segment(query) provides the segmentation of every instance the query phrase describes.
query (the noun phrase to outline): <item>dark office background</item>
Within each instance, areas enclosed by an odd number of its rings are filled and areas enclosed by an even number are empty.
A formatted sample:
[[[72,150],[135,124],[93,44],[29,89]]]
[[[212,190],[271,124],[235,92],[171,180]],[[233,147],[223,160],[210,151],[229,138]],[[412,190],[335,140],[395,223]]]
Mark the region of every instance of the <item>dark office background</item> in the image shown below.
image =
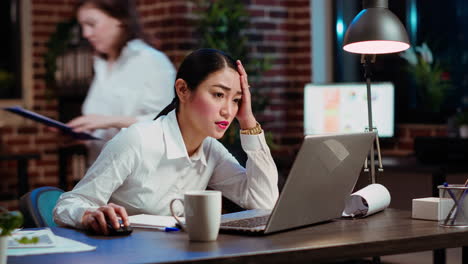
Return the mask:
[[[468,102],[468,0],[457,0],[441,2],[437,0],[409,0],[403,1],[389,0],[389,9],[400,19],[407,29],[412,46],[420,46],[423,42],[427,43],[433,54],[434,58],[448,74],[451,82],[451,88],[448,92],[439,112],[428,115],[422,108],[422,104],[418,99],[414,82],[405,69],[406,61],[396,54],[378,55],[373,70],[372,81],[392,81],[395,85],[396,111],[395,115],[397,123],[443,123],[459,109],[468,108]],[[335,11],[334,16],[336,25],[335,44],[334,82],[363,82],[362,69],[359,55],[350,54],[342,50],[342,41],[347,28],[356,14],[362,10],[361,1],[337,0],[335,4]]]

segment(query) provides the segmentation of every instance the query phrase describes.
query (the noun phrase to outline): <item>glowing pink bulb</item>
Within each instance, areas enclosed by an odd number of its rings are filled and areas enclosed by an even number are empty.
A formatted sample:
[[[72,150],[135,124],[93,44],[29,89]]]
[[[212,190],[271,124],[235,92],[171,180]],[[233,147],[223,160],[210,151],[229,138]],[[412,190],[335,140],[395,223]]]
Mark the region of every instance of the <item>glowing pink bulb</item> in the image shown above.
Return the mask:
[[[403,51],[409,48],[411,46],[407,43],[396,41],[374,40],[376,41],[366,41],[351,43],[344,46],[343,49],[348,52],[362,54],[376,54],[395,53]]]

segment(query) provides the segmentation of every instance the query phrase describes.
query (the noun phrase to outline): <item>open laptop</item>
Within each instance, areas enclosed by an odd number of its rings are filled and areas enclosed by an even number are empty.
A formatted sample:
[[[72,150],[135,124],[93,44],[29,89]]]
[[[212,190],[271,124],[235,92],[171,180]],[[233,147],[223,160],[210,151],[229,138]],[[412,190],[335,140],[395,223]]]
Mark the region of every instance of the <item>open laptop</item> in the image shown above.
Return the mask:
[[[305,136],[304,140],[280,195],[273,210],[250,210],[223,215],[221,222],[221,231],[260,234],[267,234],[322,222],[340,217],[345,206],[345,202],[353,190],[365,160],[375,136],[375,132],[364,132],[362,133],[336,134],[315,135]]]

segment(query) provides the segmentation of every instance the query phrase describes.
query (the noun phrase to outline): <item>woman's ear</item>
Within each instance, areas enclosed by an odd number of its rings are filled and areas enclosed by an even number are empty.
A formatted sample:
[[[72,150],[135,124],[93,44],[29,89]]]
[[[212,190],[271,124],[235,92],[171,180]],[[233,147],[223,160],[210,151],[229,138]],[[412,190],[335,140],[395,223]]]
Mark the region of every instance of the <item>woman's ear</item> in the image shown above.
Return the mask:
[[[175,89],[180,102],[186,102],[188,99],[190,95],[190,91],[188,86],[185,80],[179,78],[179,79],[176,80],[175,85]]]

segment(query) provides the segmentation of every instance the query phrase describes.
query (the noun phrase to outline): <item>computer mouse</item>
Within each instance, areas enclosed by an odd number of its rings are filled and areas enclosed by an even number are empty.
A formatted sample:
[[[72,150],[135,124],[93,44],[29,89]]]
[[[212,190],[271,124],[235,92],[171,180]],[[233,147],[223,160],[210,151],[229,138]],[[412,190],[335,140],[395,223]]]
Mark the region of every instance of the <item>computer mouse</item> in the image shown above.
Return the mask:
[[[120,227],[117,229],[115,229],[109,220],[107,221],[108,235],[111,236],[124,236],[129,235],[133,232],[133,228],[130,226],[124,226],[123,222],[120,218],[119,221]]]

